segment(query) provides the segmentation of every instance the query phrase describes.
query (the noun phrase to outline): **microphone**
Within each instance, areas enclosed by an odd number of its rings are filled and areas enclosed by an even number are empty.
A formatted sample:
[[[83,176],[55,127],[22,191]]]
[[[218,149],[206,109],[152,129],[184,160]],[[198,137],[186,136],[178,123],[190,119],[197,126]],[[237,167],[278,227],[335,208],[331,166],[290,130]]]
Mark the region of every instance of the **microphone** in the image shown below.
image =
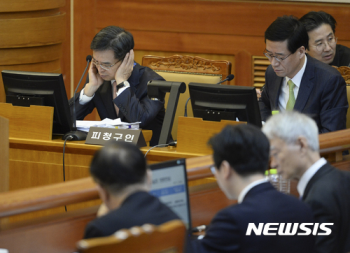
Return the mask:
[[[87,135],[86,133],[81,131],[77,131],[76,124],[76,112],[75,108],[76,96],[77,91],[86,72],[90,62],[91,62],[92,58],[91,54],[86,57],[87,64],[85,69],[82,75],[74,92],[73,98],[73,102],[72,115],[72,120],[73,126],[72,131],[71,131],[63,136],[62,139],[64,140],[68,138],[70,138],[70,140],[85,140]]]
[[[230,80],[234,79],[234,75],[232,74],[229,75],[223,80],[215,84],[217,85],[222,83],[226,81],[232,81]]]

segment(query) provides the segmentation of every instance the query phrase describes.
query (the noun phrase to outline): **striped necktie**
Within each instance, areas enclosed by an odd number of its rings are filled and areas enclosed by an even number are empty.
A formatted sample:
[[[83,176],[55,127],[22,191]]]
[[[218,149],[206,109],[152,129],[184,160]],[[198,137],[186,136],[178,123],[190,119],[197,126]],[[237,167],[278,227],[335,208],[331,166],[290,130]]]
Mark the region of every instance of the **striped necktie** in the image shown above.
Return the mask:
[[[286,106],[286,110],[293,110],[295,103],[295,99],[294,92],[293,90],[295,85],[291,79],[288,81],[289,91],[289,98]]]

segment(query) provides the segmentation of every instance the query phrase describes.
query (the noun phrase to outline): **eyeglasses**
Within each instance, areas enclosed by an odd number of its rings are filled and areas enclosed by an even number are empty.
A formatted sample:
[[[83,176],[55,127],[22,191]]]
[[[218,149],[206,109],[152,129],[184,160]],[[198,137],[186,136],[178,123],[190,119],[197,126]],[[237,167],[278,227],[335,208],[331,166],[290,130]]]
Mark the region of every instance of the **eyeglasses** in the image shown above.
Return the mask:
[[[333,36],[329,37],[325,40],[317,42],[317,44],[315,45],[309,45],[316,48],[316,50],[320,52],[324,50],[325,49],[327,44],[330,46],[334,46],[337,42],[337,38]]]
[[[216,170],[215,166],[211,166],[210,169],[213,175],[214,174],[215,175],[216,174]]]
[[[279,62],[280,63],[291,55],[292,55],[292,53],[286,56],[287,57],[276,56],[272,55],[266,51],[266,48],[263,54],[267,57],[270,62],[271,62],[274,57],[278,63]]]
[[[118,60],[116,63],[109,65],[101,63],[97,63],[99,62],[94,59],[92,59],[92,63],[97,67],[99,66],[103,69],[106,70],[110,70],[110,68],[111,68],[119,62]]]

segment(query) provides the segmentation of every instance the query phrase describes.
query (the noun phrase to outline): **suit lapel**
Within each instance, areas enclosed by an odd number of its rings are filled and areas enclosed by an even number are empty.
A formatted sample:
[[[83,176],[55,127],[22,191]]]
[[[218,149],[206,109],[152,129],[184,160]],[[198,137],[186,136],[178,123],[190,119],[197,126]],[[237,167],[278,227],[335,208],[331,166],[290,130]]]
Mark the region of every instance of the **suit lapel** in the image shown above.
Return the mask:
[[[327,174],[332,170],[332,166],[331,166],[327,163],[321,167],[310,180],[309,182],[308,182],[303,195],[302,198],[304,200],[305,200],[310,190],[315,182]]]
[[[279,97],[281,90],[283,79],[283,77],[277,77],[274,81],[271,89],[270,90],[271,97],[270,101],[272,106],[271,107],[271,111],[278,110],[279,110]]]
[[[111,82],[109,81],[104,81],[104,83],[102,84],[100,92],[105,109],[109,118],[113,119],[117,118],[117,117],[113,101],[112,93]]]
[[[307,55],[307,62],[306,66],[301,82],[299,89],[297,98],[295,103],[294,110],[302,112],[307,102],[315,84],[312,80],[314,77],[315,70],[313,59]]]

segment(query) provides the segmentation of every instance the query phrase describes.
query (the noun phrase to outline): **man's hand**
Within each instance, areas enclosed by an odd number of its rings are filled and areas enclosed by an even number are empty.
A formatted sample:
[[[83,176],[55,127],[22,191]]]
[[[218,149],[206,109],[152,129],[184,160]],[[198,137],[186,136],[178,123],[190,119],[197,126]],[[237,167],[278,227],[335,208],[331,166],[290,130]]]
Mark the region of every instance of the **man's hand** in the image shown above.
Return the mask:
[[[89,73],[89,83],[86,84],[84,90],[84,95],[91,97],[95,94],[96,90],[102,85],[103,81],[103,79],[101,78],[95,65],[91,62],[90,64]]]
[[[117,83],[118,84],[129,79],[133,70],[134,60],[134,54],[133,50],[130,50],[130,52],[126,54],[126,55],[122,63],[119,67],[115,75],[115,79]]]

